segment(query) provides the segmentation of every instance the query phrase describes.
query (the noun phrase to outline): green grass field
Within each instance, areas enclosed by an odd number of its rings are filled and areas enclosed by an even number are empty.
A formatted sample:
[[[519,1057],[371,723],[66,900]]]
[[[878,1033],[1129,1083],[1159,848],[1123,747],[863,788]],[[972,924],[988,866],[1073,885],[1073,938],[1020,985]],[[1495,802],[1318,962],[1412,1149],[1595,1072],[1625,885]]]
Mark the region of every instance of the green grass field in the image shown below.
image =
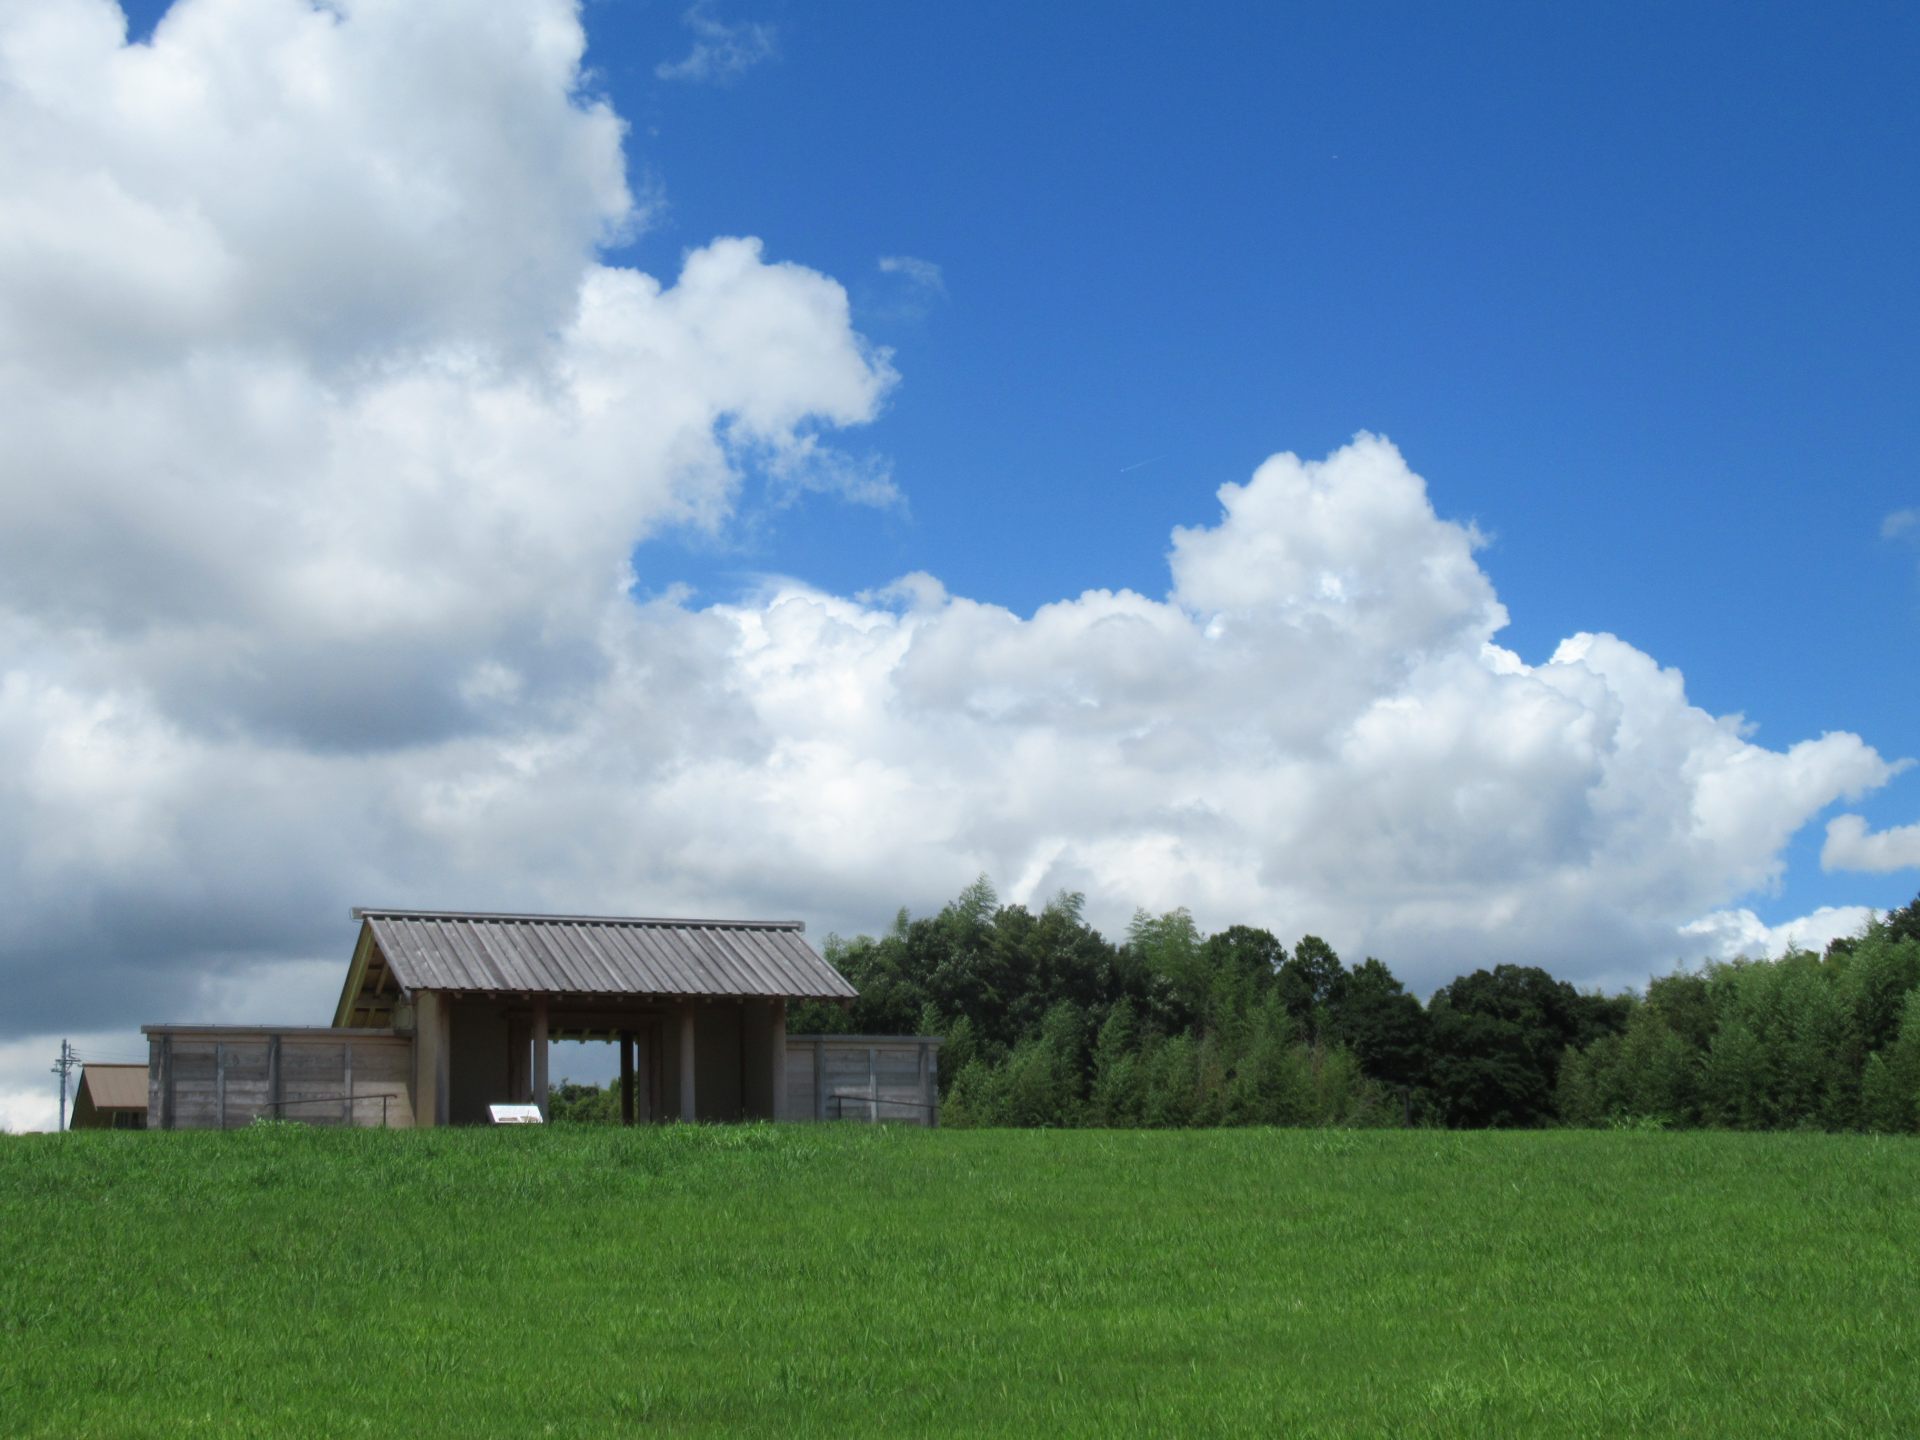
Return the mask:
[[[338,1434],[507,1435],[926,1433],[1548,1435],[1916,1435],[1920,1427],[1920,1143],[1818,1135],[1367,1132],[980,1132],[765,1126],[740,1128],[96,1134],[0,1139],[0,1433],[9,1436]]]

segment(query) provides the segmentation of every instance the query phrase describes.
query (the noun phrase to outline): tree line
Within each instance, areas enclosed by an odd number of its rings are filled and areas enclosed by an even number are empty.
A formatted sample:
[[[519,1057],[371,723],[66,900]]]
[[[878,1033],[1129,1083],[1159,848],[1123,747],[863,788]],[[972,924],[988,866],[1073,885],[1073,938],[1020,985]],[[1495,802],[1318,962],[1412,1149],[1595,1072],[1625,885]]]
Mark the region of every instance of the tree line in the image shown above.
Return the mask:
[[[1288,947],[1267,930],[1240,925],[1205,935],[1185,910],[1135,917],[1123,941],[1109,941],[1083,919],[1081,896],[1063,893],[1037,912],[1001,903],[983,878],[930,918],[901,914],[885,936],[827,941],[825,955],[861,992],[848,1011],[825,1005],[795,1007],[791,1033],[941,1034],[942,1123],[953,1125],[1096,1126],[1328,1125],[1794,1127],[1909,1133],[1920,1127],[1920,899],[1820,953],[1712,964],[1652,980],[1644,993],[1586,993],[1534,966],[1501,965],[1458,977],[1422,1003],[1375,957],[1350,966],[1313,934]]]

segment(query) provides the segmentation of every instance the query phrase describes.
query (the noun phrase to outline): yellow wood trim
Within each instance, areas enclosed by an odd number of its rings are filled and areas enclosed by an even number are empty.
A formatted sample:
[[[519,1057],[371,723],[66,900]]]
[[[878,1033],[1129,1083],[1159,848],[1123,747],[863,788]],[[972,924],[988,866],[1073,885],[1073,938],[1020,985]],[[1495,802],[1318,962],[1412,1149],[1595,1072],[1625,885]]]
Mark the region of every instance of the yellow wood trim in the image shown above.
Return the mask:
[[[366,975],[374,949],[373,933],[370,922],[363,921],[361,932],[336,1010],[333,1022],[334,1027],[347,1027],[351,1025],[354,1010],[365,983]]]

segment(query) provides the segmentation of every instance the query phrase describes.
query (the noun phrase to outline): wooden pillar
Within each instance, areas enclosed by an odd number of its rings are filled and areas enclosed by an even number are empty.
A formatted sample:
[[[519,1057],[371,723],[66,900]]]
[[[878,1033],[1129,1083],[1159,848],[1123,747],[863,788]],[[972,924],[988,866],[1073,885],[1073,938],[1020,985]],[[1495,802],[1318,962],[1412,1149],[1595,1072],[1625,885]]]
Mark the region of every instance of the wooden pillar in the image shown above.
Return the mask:
[[[435,1095],[435,1124],[442,1126],[451,1124],[451,1073],[453,998],[442,994],[437,1023]]]
[[[533,1068],[533,1103],[538,1107],[543,1120],[549,1119],[549,1003],[547,995],[537,995],[533,1002],[532,1060]]]
[[[769,1030],[770,1066],[770,1109],[768,1118],[777,1121],[781,1119],[786,1078],[786,1040],[787,1006],[784,997],[773,1001]]]
[[[621,1101],[621,1122],[623,1126],[632,1126],[635,1122],[634,1045],[633,1031],[622,1029],[619,1034]]]
[[[532,1092],[531,1071],[531,1021],[527,1016],[514,1015],[508,1019],[508,1092],[506,1098],[509,1102],[519,1104],[531,1103]]]
[[[449,1021],[450,1006],[441,991],[421,990],[414,994],[415,1024],[415,1061],[414,1124],[423,1128],[446,1123],[448,1117],[447,1096]]]
[[[748,1002],[743,999],[734,1006],[734,1023],[738,1065],[738,1083],[739,1109],[733,1117],[736,1121],[747,1119],[749,1096],[753,1093],[750,1084],[750,1067],[748,1037]]]
[[[695,1045],[696,1013],[694,1005],[690,1000],[680,1006],[680,1043],[679,1047],[680,1093],[680,1119],[691,1124],[696,1118],[695,1091]]]
[[[645,1033],[643,1056],[647,1087],[647,1118],[650,1123],[664,1123],[666,1119],[664,1083],[665,1021],[656,1017],[649,1024]]]
[[[169,1130],[175,1129],[174,1078],[172,1059],[172,1035],[164,1035],[158,1038],[159,1054],[159,1113],[160,1129]]]

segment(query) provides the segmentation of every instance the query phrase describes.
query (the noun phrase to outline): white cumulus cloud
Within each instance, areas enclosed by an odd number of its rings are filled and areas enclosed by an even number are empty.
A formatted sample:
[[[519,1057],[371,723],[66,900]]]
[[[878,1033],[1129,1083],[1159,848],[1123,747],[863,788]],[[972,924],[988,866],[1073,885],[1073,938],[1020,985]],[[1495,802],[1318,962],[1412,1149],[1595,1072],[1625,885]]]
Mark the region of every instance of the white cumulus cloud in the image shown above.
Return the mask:
[[[620,120],[583,88],[579,17],[565,0],[475,8],[445,0],[179,0],[143,47],[107,0],[22,0],[0,12],[0,566],[0,901],[3,905],[0,1088],[35,1095],[62,1028],[124,1034],[148,1019],[324,1020],[351,940],[350,903],[803,915],[819,930],[877,928],[902,904],[934,906],[984,870],[1022,901],[1077,888],[1100,924],[1183,903],[1209,927],[1243,921],[1379,954],[1420,989],[1484,962],[1541,963],[1576,981],[1632,979],[1720,945],[1721,913],[1779,878],[1786,841],[1830,805],[1886,783],[1897,767],[1845,732],[1772,748],[1689,702],[1682,676],[1612,634],[1581,634],[1532,659],[1498,643],[1506,618],[1472,527],[1447,519],[1393,444],[1366,434],[1321,460],[1278,454],[1171,535],[1164,593],[1093,589],[1021,615],[914,574],[851,597],[780,579],[726,604],[633,600],[632,546],[667,524],[725,524],[746,481],[900,504],[886,462],[837,450],[834,432],[873,419],[896,379],[889,358],[853,331],[842,286],[740,238],[695,247],[670,278],[604,264],[601,246],[642,221],[626,183]]]
[[[1752,910],[1744,908],[1716,911],[1682,927],[1682,934],[1689,943],[1689,958],[1718,960],[1778,958],[1792,950],[1822,953],[1832,940],[1860,934],[1877,914],[1871,908],[1860,906],[1823,906],[1808,915],[1773,926],[1766,925]]]
[[[1875,873],[1889,873],[1903,869],[1920,868],[1920,824],[1895,827],[1871,833],[1864,817],[1848,813],[1828,821],[1821,859],[1822,868],[1831,871],[1863,871]]]

